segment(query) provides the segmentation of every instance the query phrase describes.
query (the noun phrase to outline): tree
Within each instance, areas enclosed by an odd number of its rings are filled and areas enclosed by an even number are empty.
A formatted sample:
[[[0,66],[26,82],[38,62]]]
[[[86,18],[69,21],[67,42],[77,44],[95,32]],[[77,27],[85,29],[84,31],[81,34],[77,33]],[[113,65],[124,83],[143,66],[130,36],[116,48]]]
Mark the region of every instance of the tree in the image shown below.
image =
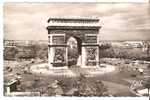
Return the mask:
[[[88,77],[86,77],[82,74],[81,73],[78,81],[77,79],[77,85],[76,85],[78,90],[79,91],[77,91],[79,96],[108,96],[108,92],[107,88],[102,81],[98,80],[99,81],[91,81],[86,78]]]
[[[148,93],[149,99],[150,100],[149,92],[150,90],[150,78],[149,78],[145,80],[143,86],[148,89]]]
[[[107,88],[102,81],[99,80],[95,82],[95,86],[94,87],[96,90],[96,94],[94,95],[99,96],[107,96],[108,95],[108,91]]]
[[[4,59],[7,60],[15,60],[16,56],[17,52],[18,54],[18,49],[17,51],[16,47],[12,46],[13,47],[9,46],[11,47],[5,47],[4,52]]]

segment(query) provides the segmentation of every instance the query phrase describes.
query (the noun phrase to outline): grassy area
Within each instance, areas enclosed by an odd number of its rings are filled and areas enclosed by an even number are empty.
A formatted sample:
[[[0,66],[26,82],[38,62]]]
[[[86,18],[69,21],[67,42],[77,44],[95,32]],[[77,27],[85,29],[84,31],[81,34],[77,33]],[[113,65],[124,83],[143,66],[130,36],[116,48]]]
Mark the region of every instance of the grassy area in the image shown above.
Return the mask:
[[[35,75],[37,74],[28,73],[24,73],[24,68],[25,68],[33,64],[35,64],[28,61],[17,62],[15,61],[8,61],[10,62],[5,61],[4,64],[4,80],[11,79],[8,77],[10,73],[11,74],[11,78],[14,78],[18,72],[22,78],[21,81],[21,83],[18,87],[20,91],[39,91],[44,95],[48,95],[51,90],[49,90],[49,86],[57,80],[62,82],[62,88],[64,93],[66,93],[76,86],[77,86],[76,83],[78,79],[79,81],[79,77],[72,77],[56,76],[52,76],[48,75],[46,76],[41,74]],[[94,86],[94,82],[98,81],[102,81],[107,88],[110,94],[114,96],[136,96],[136,95],[130,92],[129,88],[131,84],[130,82],[126,81],[127,80],[131,81],[136,80],[140,80],[144,78],[144,75],[140,75],[139,71],[133,70],[135,68],[135,66],[130,64],[131,62],[126,63],[126,60],[124,59],[116,59],[116,62],[115,60],[106,58],[101,61],[112,65],[116,66],[116,70],[112,72],[100,75],[97,75],[93,77],[89,77],[85,79],[89,82],[84,82],[82,83],[86,83],[90,86]],[[136,67],[140,67],[145,68],[144,70],[147,75],[150,75],[150,71],[146,66],[148,65],[140,64]],[[7,68],[9,65],[12,69],[12,71],[8,71]],[[71,70],[75,72],[78,72],[77,69],[73,68]],[[82,68],[81,70],[80,73],[84,72]],[[79,68],[78,66],[78,70],[80,70]],[[132,75],[135,74],[135,76]],[[121,67],[121,71],[120,69]]]

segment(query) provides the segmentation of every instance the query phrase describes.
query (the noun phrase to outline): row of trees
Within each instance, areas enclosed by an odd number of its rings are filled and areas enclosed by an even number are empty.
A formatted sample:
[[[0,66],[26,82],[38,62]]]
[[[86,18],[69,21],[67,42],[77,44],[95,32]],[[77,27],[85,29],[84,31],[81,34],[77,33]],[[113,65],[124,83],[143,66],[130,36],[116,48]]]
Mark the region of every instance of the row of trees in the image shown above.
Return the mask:
[[[4,52],[4,59],[7,60],[26,59],[38,58],[43,59],[47,58],[48,52],[48,50],[47,45],[42,45],[34,44],[36,45],[27,46],[23,46],[9,47],[5,47]]]
[[[115,47],[110,44],[108,45],[104,45],[100,46],[100,58],[105,58],[103,57],[112,58],[122,58],[126,59],[141,60],[150,60],[150,56],[148,52],[148,51],[143,52],[141,48],[131,48],[119,47]]]
[[[134,48],[115,47],[113,46],[109,43],[105,43],[101,45],[100,45],[99,49],[100,47],[100,58],[106,57],[111,58],[122,58],[131,59],[135,59],[150,60],[150,54],[149,56],[150,49],[150,45],[149,45],[150,43],[148,43],[146,42],[145,44],[147,48],[145,52],[140,51],[141,48],[137,48],[140,50],[134,50]],[[48,48],[47,45],[42,45],[36,44],[34,45],[29,46],[15,47],[5,47],[4,52],[4,59],[19,58],[38,58],[45,59],[43,58],[47,57],[48,52]],[[74,55],[72,54],[78,54],[77,52],[79,51],[73,51],[72,53],[70,49],[68,54],[69,54],[73,55],[73,56],[78,57],[78,55]],[[69,57],[73,57],[71,56],[69,55]]]

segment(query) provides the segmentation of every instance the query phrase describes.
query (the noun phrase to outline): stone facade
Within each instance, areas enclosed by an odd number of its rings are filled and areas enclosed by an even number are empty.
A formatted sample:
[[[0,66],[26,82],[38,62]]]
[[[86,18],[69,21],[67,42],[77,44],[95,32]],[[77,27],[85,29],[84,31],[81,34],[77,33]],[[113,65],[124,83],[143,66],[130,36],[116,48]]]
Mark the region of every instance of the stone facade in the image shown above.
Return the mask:
[[[49,42],[48,47],[48,63],[49,63],[51,67],[58,67],[67,66],[68,64],[68,49],[67,40],[71,37],[72,37],[76,38],[78,43],[77,43],[79,47],[79,54],[81,57],[81,66],[98,66],[99,64],[99,51],[98,38],[99,30],[101,27],[99,24],[99,19],[95,18],[96,19],[90,18],[92,19],[88,18],[51,18],[48,20],[49,26],[47,27],[48,33]]]

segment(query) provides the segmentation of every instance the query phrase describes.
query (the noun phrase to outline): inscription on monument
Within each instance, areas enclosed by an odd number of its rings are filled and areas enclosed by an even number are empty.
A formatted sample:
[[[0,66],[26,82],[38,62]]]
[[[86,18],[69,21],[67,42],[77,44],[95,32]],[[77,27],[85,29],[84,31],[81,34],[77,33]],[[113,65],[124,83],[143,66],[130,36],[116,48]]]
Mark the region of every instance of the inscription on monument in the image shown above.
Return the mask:
[[[52,38],[53,44],[63,44],[64,42],[64,36],[60,36],[62,35],[58,36],[53,36],[53,40]]]
[[[97,43],[97,36],[86,36],[85,43]]]

